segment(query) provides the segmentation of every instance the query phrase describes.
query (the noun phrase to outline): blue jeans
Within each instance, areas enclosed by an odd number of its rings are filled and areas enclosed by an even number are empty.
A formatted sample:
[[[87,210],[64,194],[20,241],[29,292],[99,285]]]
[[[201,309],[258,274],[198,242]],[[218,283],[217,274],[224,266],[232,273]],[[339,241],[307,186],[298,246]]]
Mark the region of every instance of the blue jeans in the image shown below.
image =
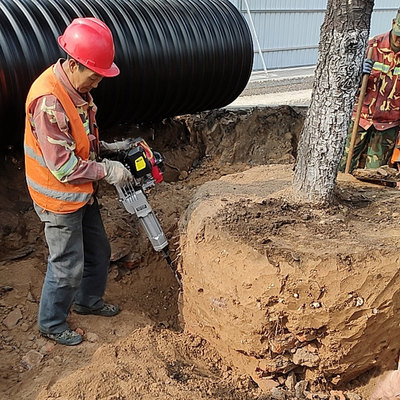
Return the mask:
[[[47,270],[43,286],[39,307],[38,324],[39,330],[45,333],[60,333],[69,328],[66,320],[73,303],[94,309],[101,308],[104,303],[102,298],[105,291],[110,261],[110,247],[99,210],[97,200],[91,205],[86,205],[77,211],[69,214],[58,214],[46,211],[34,203],[35,210],[41,220],[45,225],[44,230],[49,252]]]

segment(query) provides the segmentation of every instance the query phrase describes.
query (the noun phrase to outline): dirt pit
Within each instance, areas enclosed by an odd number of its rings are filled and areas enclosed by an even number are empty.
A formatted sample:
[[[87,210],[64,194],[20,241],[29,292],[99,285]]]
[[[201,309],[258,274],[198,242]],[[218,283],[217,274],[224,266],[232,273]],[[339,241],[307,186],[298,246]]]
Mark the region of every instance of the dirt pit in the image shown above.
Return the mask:
[[[21,154],[11,149],[4,156],[0,177],[3,189],[0,196],[1,219],[0,282],[0,399],[256,399],[310,397],[322,399],[345,394],[350,399],[367,398],[382,371],[396,368],[397,331],[398,287],[396,247],[398,243],[398,191],[339,178],[337,203],[329,209],[310,209],[291,200],[290,191],[291,176],[298,138],[304,118],[303,112],[289,107],[272,108],[230,111],[222,110],[181,117],[151,126],[121,126],[103,134],[104,139],[141,136],[165,157],[165,181],[153,188],[148,197],[169,240],[172,258],[182,273],[184,289],[181,297],[173,274],[166,262],[153,249],[134,216],[124,211],[113,188],[102,183],[100,197],[101,211],[112,248],[112,264],[105,299],[121,306],[121,314],[111,319],[70,314],[70,327],[83,329],[86,341],[74,349],[54,344],[38,335],[36,325],[38,303],[46,266],[47,251],[40,222],[32,209],[25,187]]]

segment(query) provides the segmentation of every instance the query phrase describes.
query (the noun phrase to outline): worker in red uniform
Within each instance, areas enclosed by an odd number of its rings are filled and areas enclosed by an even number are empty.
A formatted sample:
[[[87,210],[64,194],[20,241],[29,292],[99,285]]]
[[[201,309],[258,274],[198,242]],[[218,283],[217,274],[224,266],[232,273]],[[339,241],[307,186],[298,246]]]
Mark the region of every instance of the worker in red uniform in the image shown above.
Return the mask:
[[[100,141],[95,117],[96,108],[89,90],[97,87],[103,77],[116,77],[120,72],[114,61],[114,45],[111,31],[103,22],[95,18],[76,18],[66,29],[63,35],[58,38],[58,43],[67,54],[67,59],[61,59],[42,73],[32,85],[27,97],[24,147],[27,185],[37,213],[44,226],[45,235],[49,250],[48,264],[39,306],[38,327],[42,335],[64,345],[77,345],[84,339],[68,326],[67,319],[71,306],[76,313],[104,316],[115,316],[119,311],[119,307],[104,302],[103,297],[105,291],[110,259],[110,247],[103,225],[96,197],[97,182],[103,179],[111,184],[124,184],[132,179],[130,172],[119,162],[106,159],[99,162],[98,156],[101,149],[114,150],[128,149],[128,140],[110,144]]]
[[[361,113],[350,169],[351,172],[354,168],[376,168],[389,163],[400,162],[400,150],[393,151],[398,136],[400,119],[400,8],[394,20],[393,18],[391,31],[374,37],[368,41],[368,48],[373,47],[371,59],[366,59],[363,66],[363,74],[369,74],[367,87]],[[341,172],[345,170],[346,163],[353,126],[351,122],[344,155],[340,167]],[[353,114],[353,121],[356,113],[357,105],[356,103]]]

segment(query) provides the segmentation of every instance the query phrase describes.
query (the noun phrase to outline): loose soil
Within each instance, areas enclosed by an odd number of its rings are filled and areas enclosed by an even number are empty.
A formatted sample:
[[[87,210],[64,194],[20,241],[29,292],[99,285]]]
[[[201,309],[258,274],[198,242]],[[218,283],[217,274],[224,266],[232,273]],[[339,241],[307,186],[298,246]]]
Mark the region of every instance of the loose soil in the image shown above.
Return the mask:
[[[150,191],[149,198],[169,241],[172,259],[183,276],[183,293],[179,294],[179,287],[166,261],[152,249],[135,216],[127,213],[119,202],[114,188],[102,182],[99,199],[103,218],[112,248],[112,261],[105,299],[120,306],[122,310],[116,317],[108,318],[70,314],[68,322],[85,333],[85,342],[72,348],[54,344],[38,335],[36,324],[37,309],[46,268],[47,251],[42,226],[33,210],[25,186],[21,153],[16,149],[7,149],[2,158],[0,206],[1,243],[0,254],[0,399],[21,399],[250,399],[292,398],[314,393],[314,399],[346,394],[348,398],[367,398],[382,372],[396,367],[397,332],[399,321],[394,317],[399,308],[397,277],[399,229],[398,192],[392,189],[359,182],[349,177],[339,176],[336,202],[328,209],[300,204],[291,197],[290,187],[297,143],[304,118],[302,110],[284,107],[229,111],[220,110],[182,117],[147,126],[120,126],[103,133],[103,139],[141,136],[165,157],[165,180]]]

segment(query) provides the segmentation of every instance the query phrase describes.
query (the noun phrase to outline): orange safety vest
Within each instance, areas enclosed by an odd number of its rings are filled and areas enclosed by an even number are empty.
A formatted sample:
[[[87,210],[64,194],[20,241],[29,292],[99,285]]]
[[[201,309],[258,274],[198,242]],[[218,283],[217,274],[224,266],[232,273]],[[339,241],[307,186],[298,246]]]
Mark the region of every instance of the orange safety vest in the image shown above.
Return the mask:
[[[60,102],[69,119],[70,125],[70,132],[76,143],[76,147],[75,152],[76,156],[84,160],[88,160],[90,147],[89,141],[80,117],[76,108],[62,84],[58,80],[55,76],[52,65],[40,75],[33,83],[27,96],[26,105],[25,137],[24,141],[26,177],[29,192],[34,202],[42,208],[52,212],[62,214],[74,212],[84,206],[90,199],[93,193],[93,186],[92,182],[80,184],[62,183],[53,175],[47,166],[37,139],[33,134],[30,121],[29,110],[33,101],[39,97],[50,94],[55,95]]]

